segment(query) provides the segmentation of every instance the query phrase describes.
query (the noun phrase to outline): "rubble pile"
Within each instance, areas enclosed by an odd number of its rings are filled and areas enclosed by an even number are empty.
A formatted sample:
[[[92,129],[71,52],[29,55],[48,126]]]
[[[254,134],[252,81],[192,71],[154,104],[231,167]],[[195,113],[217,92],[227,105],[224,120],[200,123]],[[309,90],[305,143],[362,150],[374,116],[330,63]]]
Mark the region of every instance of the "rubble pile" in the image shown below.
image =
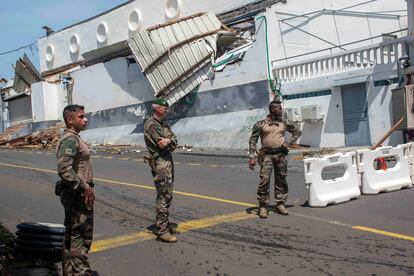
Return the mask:
[[[146,149],[143,146],[126,144],[122,145],[106,144],[91,144],[90,148],[92,152],[106,152],[112,154],[117,154],[121,155],[125,154],[129,152],[134,152],[139,153]]]
[[[327,155],[333,154],[337,152],[338,151],[332,148],[320,148],[322,149],[314,150],[306,150],[302,151],[300,155],[293,157],[292,159],[296,161],[300,161],[305,159],[308,158],[320,158]]]
[[[0,138],[0,146],[13,149],[16,148],[25,148],[42,149],[46,149],[48,150],[56,148],[60,136],[62,125],[56,125],[48,128],[37,132],[12,139],[8,139]]]

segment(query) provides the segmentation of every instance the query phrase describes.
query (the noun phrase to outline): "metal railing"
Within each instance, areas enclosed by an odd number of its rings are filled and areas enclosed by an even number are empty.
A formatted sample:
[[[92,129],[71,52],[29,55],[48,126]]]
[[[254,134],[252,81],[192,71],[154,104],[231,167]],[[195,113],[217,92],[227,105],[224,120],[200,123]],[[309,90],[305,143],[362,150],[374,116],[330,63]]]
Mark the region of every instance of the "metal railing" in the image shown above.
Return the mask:
[[[341,52],[325,56],[315,58],[304,61],[281,65],[276,65],[272,68],[274,76],[282,83],[314,78],[328,75],[367,68],[371,68],[376,65],[381,65],[390,64],[398,61],[398,58],[408,55],[408,43],[414,40],[412,36],[405,37],[360,48]]]

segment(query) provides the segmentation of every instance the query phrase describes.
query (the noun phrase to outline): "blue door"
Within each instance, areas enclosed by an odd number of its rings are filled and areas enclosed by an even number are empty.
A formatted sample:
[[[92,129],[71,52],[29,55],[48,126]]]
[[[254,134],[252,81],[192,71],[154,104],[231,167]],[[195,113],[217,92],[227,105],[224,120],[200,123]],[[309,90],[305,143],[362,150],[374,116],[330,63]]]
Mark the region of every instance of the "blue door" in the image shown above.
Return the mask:
[[[346,85],[341,87],[343,109],[343,113],[345,136],[345,145],[349,146],[370,145],[371,143],[369,129],[369,125],[367,107],[366,83],[358,83],[356,84]]]

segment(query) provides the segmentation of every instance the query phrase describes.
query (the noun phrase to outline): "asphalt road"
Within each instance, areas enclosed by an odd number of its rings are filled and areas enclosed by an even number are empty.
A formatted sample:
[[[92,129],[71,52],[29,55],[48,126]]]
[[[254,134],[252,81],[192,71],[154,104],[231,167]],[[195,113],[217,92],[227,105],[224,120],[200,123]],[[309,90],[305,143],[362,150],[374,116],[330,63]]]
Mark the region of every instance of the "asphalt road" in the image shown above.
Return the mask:
[[[256,215],[257,210],[255,196],[258,180],[258,171],[251,172],[247,167],[247,160],[240,158],[199,156],[175,154],[176,172],[174,201],[170,210],[171,220],[182,230],[177,244],[167,244],[156,241],[150,230],[155,216],[154,208],[155,194],[148,165],[143,163],[139,154],[111,155],[104,153],[96,153],[93,159],[96,189],[94,245],[90,257],[92,265],[101,275],[278,275],[414,275],[414,188],[372,196],[365,196],[347,203],[321,208],[311,208],[306,205],[307,195],[303,178],[302,165],[300,161],[291,162],[288,180],[290,191],[288,203],[290,215],[285,217],[271,212],[269,219],[259,219]],[[50,152],[15,151],[0,149],[0,222],[14,232],[16,224],[23,221],[34,221],[63,223],[63,209],[54,193],[54,183],[57,179],[55,156]]]

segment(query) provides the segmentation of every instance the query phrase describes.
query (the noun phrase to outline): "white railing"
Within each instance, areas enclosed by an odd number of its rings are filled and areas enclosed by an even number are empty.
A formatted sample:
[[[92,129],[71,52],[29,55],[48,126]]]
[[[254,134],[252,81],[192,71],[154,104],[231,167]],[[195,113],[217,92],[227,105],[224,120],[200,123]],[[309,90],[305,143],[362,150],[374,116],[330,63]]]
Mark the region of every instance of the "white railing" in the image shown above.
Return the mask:
[[[274,76],[282,83],[314,78],[344,72],[367,68],[371,68],[376,65],[390,64],[396,62],[400,57],[408,55],[408,42],[412,41],[413,37],[405,37],[369,46],[320,57],[304,61],[287,64],[276,64],[275,60],[272,63],[272,68]]]

